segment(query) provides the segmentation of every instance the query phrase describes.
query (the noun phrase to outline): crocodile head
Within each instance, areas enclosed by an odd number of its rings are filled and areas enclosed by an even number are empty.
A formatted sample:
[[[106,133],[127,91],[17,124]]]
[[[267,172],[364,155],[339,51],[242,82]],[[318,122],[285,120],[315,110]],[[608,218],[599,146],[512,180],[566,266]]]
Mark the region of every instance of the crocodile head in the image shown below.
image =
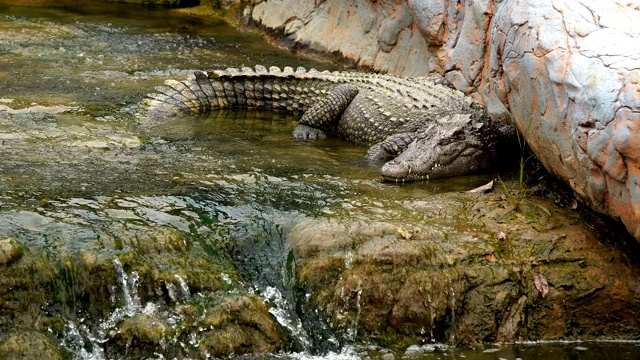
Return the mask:
[[[515,136],[515,130],[509,130],[507,125],[484,122],[475,122],[463,115],[462,118],[450,119],[443,123],[435,124],[419,134],[416,140],[411,143],[408,148],[394,159],[384,164],[381,170],[383,180],[394,182],[417,181],[456,176],[479,172],[488,169],[496,164],[496,159],[504,147],[504,143],[511,143]]]

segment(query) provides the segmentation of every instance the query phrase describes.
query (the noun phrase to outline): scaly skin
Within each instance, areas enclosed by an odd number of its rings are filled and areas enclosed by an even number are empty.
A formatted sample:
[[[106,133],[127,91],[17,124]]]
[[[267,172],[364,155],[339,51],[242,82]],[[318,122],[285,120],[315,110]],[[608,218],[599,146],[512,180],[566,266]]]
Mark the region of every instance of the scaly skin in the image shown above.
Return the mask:
[[[486,170],[496,165],[498,155],[502,154],[502,147],[513,145],[515,133],[511,127],[491,122],[482,108],[459,92],[440,84],[434,78],[409,78],[353,72],[321,72],[299,68],[295,71],[288,67],[283,70],[256,66],[255,70],[250,68],[218,70],[209,73],[198,72],[184,81],[166,80],[166,86],[156,87],[157,93],[148,95],[145,101],[147,112],[152,117],[206,113],[217,108],[252,108],[304,112],[300,122],[293,134],[298,139],[316,139],[334,135],[360,145],[371,145],[367,157],[372,160],[391,160],[381,168],[383,179],[390,181],[409,181],[461,175]]]

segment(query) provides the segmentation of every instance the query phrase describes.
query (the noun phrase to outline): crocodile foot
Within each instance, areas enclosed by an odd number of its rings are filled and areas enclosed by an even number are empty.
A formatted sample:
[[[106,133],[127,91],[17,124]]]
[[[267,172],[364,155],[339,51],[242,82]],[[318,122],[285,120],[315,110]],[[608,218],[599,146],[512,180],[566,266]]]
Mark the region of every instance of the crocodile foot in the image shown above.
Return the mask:
[[[292,134],[295,139],[302,140],[318,140],[327,138],[327,134],[322,130],[303,124],[297,125]]]

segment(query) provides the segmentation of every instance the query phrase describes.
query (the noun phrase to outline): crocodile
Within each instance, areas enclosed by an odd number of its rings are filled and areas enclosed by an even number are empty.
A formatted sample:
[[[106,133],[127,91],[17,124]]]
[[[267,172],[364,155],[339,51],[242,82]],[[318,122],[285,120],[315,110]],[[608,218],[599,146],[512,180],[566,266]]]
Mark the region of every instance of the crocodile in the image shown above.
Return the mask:
[[[157,93],[148,94],[143,103],[149,117],[160,117],[206,113],[219,108],[249,108],[301,112],[302,116],[292,135],[298,139],[310,140],[336,136],[357,144],[370,146],[367,155],[368,160],[386,162],[381,168],[382,179],[389,181],[413,181],[463,175],[487,170],[499,164],[501,156],[513,154],[515,131],[512,126],[491,121],[482,107],[438,78],[422,77],[409,78],[390,75],[356,72],[318,71],[314,69],[266,67],[258,65],[254,69],[246,67],[206,72],[197,70],[184,81],[166,80],[165,85],[156,87]]]

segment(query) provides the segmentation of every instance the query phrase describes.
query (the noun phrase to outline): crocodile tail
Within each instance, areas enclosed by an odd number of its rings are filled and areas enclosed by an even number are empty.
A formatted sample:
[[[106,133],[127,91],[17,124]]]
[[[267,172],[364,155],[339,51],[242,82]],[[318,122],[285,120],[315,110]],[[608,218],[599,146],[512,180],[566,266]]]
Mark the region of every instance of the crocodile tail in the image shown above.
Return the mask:
[[[287,66],[282,70],[276,66],[268,69],[259,65],[254,69],[246,67],[239,69],[233,68],[208,72],[196,71],[184,81],[166,80],[165,85],[156,87],[157,93],[148,94],[143,102],[148,114],[159,116],[184,115],[208,113],[213,109],[232,108],[250,108],[293,111],[305,111],[317,97],[325,95],[327,91],[322,83],[331,75],[327,72],[320,73],[313,69],[308,72],[303,68],[293,69]]]
[[[157,93],[148,94],[144,100],[144,105],[148,114],[158,116],[183,115],[205,113],[211,111],[211,93],[207,94],[208,88],[201,86],[201,83],[208,83],[208,76],[205,72],[196,71],[193,75],[189,76],[187,80],[182,81],[172,80],[166,80],[164,86],[157,86],[155,89]]]
[[[275,67],[267,68],[258,64],[254,69],[247,67],[239,69],[232,68],[224,70],[218,70],[208,73],[209,83],[216,93],[217,105],[214,100],[211,107],[232,108],[248,108],[290,111],[305,111],[313,99],[310,88],[314,86],[323,88],[318,72],[313,69],[309,72],[301,67],[295,70],[289,66],[282,69]]]

